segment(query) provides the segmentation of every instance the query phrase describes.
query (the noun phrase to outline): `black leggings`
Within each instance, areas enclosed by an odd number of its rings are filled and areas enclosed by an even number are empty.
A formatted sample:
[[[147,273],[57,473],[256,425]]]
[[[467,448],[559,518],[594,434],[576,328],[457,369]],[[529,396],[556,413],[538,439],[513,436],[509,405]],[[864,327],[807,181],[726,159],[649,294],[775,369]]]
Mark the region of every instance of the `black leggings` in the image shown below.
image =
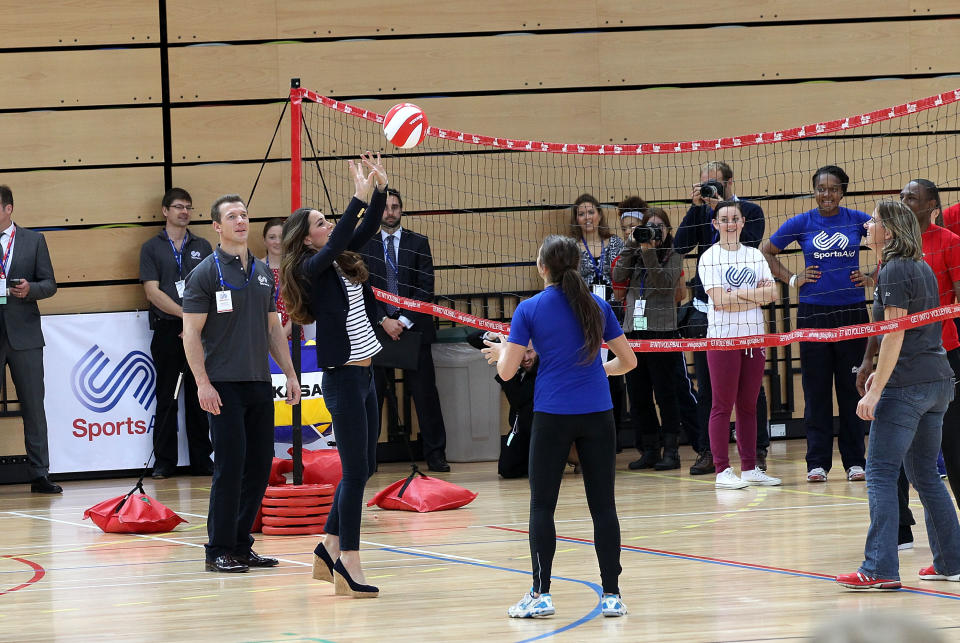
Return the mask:
[[[571,445],[576,444],[582,469],[585,492],[594,527],[594,539],[604,593],[619,593],[618,580],[620,573],[620,531],[615,502],[615,478],[616,434],[612,410],[588,414],[562,415],[534,412],[529,463],[529,477],[531,493],[529,528],[529,538],[533,571],[533,593],[548,593],[556,544],[554,517],[562,478]]]

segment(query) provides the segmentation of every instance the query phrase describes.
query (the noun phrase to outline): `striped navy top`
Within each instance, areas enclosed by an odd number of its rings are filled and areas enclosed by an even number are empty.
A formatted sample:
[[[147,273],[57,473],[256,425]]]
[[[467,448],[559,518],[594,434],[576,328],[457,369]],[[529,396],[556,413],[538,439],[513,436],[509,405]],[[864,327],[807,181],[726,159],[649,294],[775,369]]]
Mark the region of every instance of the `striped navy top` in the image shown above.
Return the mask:
[[[346,328],[350,344],[350,352],[347,363],[361,360],[371,357],[381,351],[382,347],[375,335],[365,309],[362,288],[362,284],[353,284],[341,274],[340,276],[346,288],[348,296],[348,312],[346,320]]]

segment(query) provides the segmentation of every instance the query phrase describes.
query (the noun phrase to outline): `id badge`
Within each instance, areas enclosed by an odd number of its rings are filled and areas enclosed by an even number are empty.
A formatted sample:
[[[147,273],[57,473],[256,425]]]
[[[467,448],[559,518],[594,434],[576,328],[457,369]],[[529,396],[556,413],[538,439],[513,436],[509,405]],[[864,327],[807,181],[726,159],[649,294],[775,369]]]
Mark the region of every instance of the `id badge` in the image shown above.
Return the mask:
[[[646,317],[634,315],[633,320],[633,331],[643,331],[647,330],[647,321]]]
[[[7,294],[7,282],[6,278],[0,278],[0,297],[6,298]]]
[[[232,293],[228,290],[216,291],[216,305],[218,313],[228,313],[233,311],[232,304]]]
[[[646,301],[642,299],[635,300],[634,311],[634,315],[642,317],[645,316],[645,311]]]
[[[178,297],[181,299],[183,298],[185,290],[185,280],[179,280],[175,282],[175,285]]]
[[[606,299],[606,290],[604,284],[594,284],[592,287],[592,293],[602,299]]]

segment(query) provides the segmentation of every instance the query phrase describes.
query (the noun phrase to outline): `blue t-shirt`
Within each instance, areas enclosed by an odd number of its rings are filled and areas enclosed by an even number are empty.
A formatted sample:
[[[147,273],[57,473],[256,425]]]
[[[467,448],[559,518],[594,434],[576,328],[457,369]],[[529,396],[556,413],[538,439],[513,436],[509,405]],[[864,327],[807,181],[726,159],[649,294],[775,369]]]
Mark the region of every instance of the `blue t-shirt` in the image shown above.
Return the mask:
[[[864,225],[871,217],[864,212],[840,207],[838,213],[830,217],[823,217],[816,208],[788,219],[769,239],[772,244],[783,251],[795,240],[803,251],[806,266],[817,265],[822,274],[818,281],[802,285],[799,290],[799,302],[829,306],[846,305],[863,303],[865,299],[863,288],[855,285],[850,279],[851,271],[859,269],[859,249],[861,241],[866,235]]]
[[[592,413],[613,409],[608,382],[599,353],[591,363],[585,366],[579,363],[585,339],[580,324],[562,291],[554,286],[549,286],[541,293],[519,304],[513,316],[508,341],[526,347],[531,339],[540,359],[534,396],[534,411],[554,414],[569,415]],[[597,296],[592,295],[605,316],[603,341],[609,341],[624,334],[610,305]]]

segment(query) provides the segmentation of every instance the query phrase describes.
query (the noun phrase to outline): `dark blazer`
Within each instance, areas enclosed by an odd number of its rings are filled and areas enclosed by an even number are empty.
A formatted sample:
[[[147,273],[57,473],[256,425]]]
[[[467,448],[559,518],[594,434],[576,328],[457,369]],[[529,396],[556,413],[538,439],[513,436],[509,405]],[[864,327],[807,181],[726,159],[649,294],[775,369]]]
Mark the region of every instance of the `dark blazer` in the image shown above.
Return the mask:
[[[348,312],[348,296],[342,280],[333,266],[334,261],[345,249],[358,252],[378,229],[384,208],[386,193],[376,188],[368,206],[358,199],[353,198],[330,235],[325,246],[304,261],[301,268],[303,274],[310,284],[308,309],[316,321],[317,340],[316,348],[319,367],[337,367],[345,364],[350,354],[350,344],[346,328],[346,320]],[[367,315],[373,325],[377,324],[376,301],[368,281],[363,284],[364,303]],[[366,207],[359,227],[357,223],[361,210]]]
[[[430,303],[434,302],[434,271],[432,255],[427,236],[403,228],[397,250],[398,276],[398,295],[404,297]],[[387,266],[385,262],[383,245],[380,231],[368,241],[362,251],[371,275],[370,282],[372,286],[387,290],[386,274]],[[423,333],[422,341],[431,342],[436,338],[432,315],[404,310],[400,313],[407,317],[414,325],[412,329]],[[383,302],[377,300],[377,320],[387,315]]]
[[[40,348],[45,345],[40,322],[40,313],[36,301],[53,296],[57,289],[53,268],[44,236],[40,233],[17,225],[14,240],[13,254],[7,277],[9,286],[9,279],[26,279],[30,285],[29,293],[24,299],[8,296],[6,304],[0,308],[10,345],[14,350],[22,350]]]

